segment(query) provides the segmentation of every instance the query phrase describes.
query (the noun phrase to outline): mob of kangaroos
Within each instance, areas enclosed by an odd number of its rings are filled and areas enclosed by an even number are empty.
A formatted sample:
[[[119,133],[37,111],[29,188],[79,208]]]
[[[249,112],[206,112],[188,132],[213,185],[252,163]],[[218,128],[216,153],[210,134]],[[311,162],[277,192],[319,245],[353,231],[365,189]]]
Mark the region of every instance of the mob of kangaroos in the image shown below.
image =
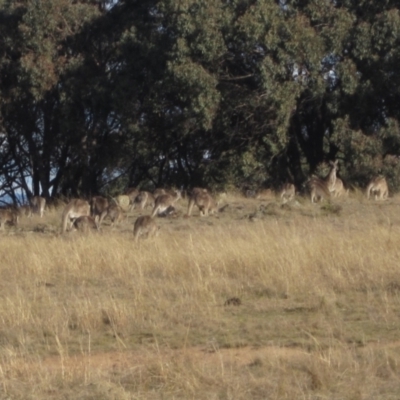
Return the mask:
[[[128,217],[127,213],[135,208],[139,214],[149,207],[153,208],[149,216],[139,215],[134,224],[133,232],[135,241],[141,238],[154,236],[160,229],[155,220],[156,216],[165,216],[175,211],[175,205],[183,196],[187,195],[188,205],[186,217],[192,216],[195,206],[199,211],[199,215],[203,217],[224,211],[218,208],[218,203],[207,189],[200,187],[194,187],[191,191],[169,190],[158,188],[152,192],[134,187],[130,187],[125,193],[114,198],[108,198],[101,196],[94,196],[88,201],[78,198],[70,200],[63,210],[61,221],[61,229],[62,233],[73,228],[86,232],[91,228],[98,230],[107,217],[111,220],[110,226],[122,221]],[[306,183],[309,191],[311,204],[325,199],[336,198],[350,194],[348,189],[346,190],[343,181],[337,176],[338,170],[338,160],[329,162],[329,172],[325,177],[311,176]],[[33,196],[28,204],[17,207],[0,208],[0,230],[4,230],[6,225],[13,225],[17,227],[20,217],[30,217],[34,214],[38,214],[42,219],[46,205],[46,198],[39,196]],[[280,191],[275,192],[271,189],[249,189],[243,192],[245,196],[253,201],[270,201],[278,197],[284,203],[291,201],[297,196],[295,184],[291,183],[282,184]],[[364,193],[369,200],[372,196],[375,200],[386,200],[389,196],[388,182],[382,174],[371,179]]]

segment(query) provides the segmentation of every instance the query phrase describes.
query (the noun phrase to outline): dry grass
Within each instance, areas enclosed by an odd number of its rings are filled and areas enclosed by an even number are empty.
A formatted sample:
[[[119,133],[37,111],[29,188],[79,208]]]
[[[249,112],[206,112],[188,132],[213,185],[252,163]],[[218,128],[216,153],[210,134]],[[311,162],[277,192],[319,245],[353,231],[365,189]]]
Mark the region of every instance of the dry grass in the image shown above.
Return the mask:
[[[134,244],[132,230],[134,216],[117,228],[104,227],[101,233],[59,235],[61,210],[48,212],[44,219],[23,220],[19,228],[11,227],[2,235],[0,243],[0,374],[1,380],[0,399],[156,399],[160,398],[195,399],[397,399],[400,392],[400,250],[400,232],[399,197],[383,203],[367,202],[361,195],[312,207],[307,198],[281,206],[272,200],[268,202],[227,196],[228,207],[216,218],[183,218],[184,203],[177,218],[160,218],[161,232],[158,238]]]

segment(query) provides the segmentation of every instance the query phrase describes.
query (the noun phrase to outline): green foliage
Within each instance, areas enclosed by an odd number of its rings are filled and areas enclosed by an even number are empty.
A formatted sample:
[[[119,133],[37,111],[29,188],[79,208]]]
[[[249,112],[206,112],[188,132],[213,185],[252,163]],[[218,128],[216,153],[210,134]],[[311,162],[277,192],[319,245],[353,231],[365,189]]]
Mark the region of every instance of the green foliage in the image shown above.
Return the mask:
[[[212,123],[219,105],[220,95],[216,88],[217,83],[216,79],[205,70],[201,65],[188,61],[178,64],[168,63],[168,69],[171,75],[172,83],[180,88],[178,96],[185,119],[195,118],[201,128],[207,130],[212,127]]]
[[[400,155],[399,122],[400,79],[397,71],[400,59],[400,12],[397,3],[365,1],[322,2],[315,0],[282,4],[275,1],[157,0],[146,2],[118,1],[113,7],[105,8],[90,0],[26,0],[17,2],[0,1],[1,30],[3,45],[0,50],[0,110],[3,130],[6,134],[0,158],[7,187],[21,186],[25,191],[43,192],[47,195],[89,194],[103,190],[118,190],[125,185],[157,186],[161,185],[256,186],[265,184],[277,186],[284,181],[303,182],[310,173],[319,172],[321,163],[336,158],[340,160],[340,174],[348,185],[363,186],[375,174],[386,173],[392,190],[400,186],[397,160]],[[32,178],[32,189],[27,183]]]

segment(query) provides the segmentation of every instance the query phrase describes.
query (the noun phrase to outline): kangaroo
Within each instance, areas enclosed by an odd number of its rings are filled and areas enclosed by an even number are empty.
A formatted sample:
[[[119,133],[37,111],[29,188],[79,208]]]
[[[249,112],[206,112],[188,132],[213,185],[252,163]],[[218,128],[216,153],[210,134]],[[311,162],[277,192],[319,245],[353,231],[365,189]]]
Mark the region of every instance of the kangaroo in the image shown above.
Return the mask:
[[[80,216],[73,221],[73,227],[77,230],[84,233],[88,233],[89,229],[94,229],[99,230],[99,227],[94,218],[90,216]]]
[[[17,226],[18,224],[18,215],[16,211],[9,209],[0,209],[0,228],[1,230],[5,230],[5,225],[8,223]]]
[[[87,201],[80,199],[73,199],[66,205],[63,211],[62,216],[62,233],[66,232],[68,227],[71,227],[74,220],[82,216],[90,216],[90,205]]]
[[[130,187],[132,188],[128,188],[125,192],[126,193],[124,194],[128,196],[130,200],[130,204],[129,211],[132,211],[135,207],[135,200],[138,194],[139,194],[139,190],[136,188]]]
[[[171,194],[165,189],[161,188],[157,188],[153,191],[153,195],[155,199],[161,195]]]
[[[127,218],[127,215],[121,207],[116,204],[110,204],[106,210],[106,212],[103,219],[109,217],[111,221],[111,226],[114,226],[115,223],[119,223]]]
[[[136,196],[135,200],[135,204],[138,204],[141,210],[142,210],[147,206],[151,206],[153,209],[155,202],[155,198],[152,193],[151,193],[147,191],[140,191],[138,195]]]
[[[367,192],[367,198],[369,199],[371,194],[373,194],[375,198],[375,200],[385,200],[389,197],[389,192],[387,182],[385,177],[383,176],[378,176],[374,178],[373,178],[368,185],[366,192]]]
[[[141,236],[143,236],[143,238],[148,238],[156,235],[158,232],[160,228],[159,227],[151,216],[142,216],[138,217],[134,224],[134,228],[133,232],[135,241],[138,241]]]
[[[26,216],[27,218],[31,218],[32,216],[32,209],[30,205],[23,205],[17,208],[19,209],[15,210],[17,211],[18,217]]]
[[[344,186],[343,182],[340,178],[336,178],[336,180],[332,193],[335,198],[340,197],[343,195],[348,195],[349,193],[349,189],[346,190]]]
[[[311,178],[308,182],[308,184],[310,192],[311,199],[311,203],[315,203],[319,200],[324,199],[322,198],[327,198],[327,199],[331,197],[331,192],[329,191],[327,183],[322,180],[318,178]]]
[[[46,203],[46,199],[43,197],[39,196],[35,196],[31,198],[30,202],[32,213],[39,214],[40,216],[40,218],[42,218],[44,214]]]
[[[155,215],[160,214],[167,210],[168,208],[173,207],[176,202],[181,198],[181,194],[180,191],[175,191],[175,195],[169,194],[165,194],[158,196],[155,200],[155,204],[151,215],[152,219]]]
[[[96,223],[100,226],[103,220],[107,214],[107,210],[109,206],[109,201],[105,198],[101,196],[94,196],[90,201],[90,211],[91,216],[95,219]]]
[[[335,186],[337,177],[336,175],[338,167],[338,160],[333,161],[335,162],[330,161],[329,163],[331,167],[329,172],[328,174],[323,181],[327,186],[329,191],[332,192],[334,191]]]
[[[325,198],[330,198],[332,192],[334,192],[337,177],[336,176],[338,165],[338,160],[329,163],[331,167],[328,175],[324,178],[315,177],[311,177],[308,182],[309,187],[311,196],[311,202],[313,203],[318,201],[318,199]]]
[[[188,194],[190,195],[188,196],[193,196],[197,194],[206,193],[208,193],[208,190],[204,188],[199,187],[195,187],[191,189]]]
[[[283,185],[283,186],[280,193],[280,198],[283,203],[285,203],[294,199],[296,191],[295,186],[295,185],[291,183],[287,183]]]
[[[207,191],[198,191],[193,193],[192,194],[189,199],[187,216],[190,217],[192,212],[193,206],[196,205],[199,209],[201,216],[207,216],[210,214],[214,214],[217,210],[217,204],[212,197]]]

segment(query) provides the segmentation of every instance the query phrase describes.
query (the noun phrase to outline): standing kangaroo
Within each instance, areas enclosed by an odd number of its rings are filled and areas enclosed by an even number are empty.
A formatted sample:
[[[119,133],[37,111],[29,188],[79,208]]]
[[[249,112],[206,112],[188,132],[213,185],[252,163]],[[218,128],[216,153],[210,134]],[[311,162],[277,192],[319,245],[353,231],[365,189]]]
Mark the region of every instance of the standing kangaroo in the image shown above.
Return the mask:
[[[311,198],[311,202],[314,203],[318,201],[318,199],[325,198],[330,198],[333,191],[334,193],[337,176],[336,176],[338,165],[338,160],[329,163],[331,167],[329,173],[325,178],[313,177],[309,178],[308,184],[310,191]]]
[[[46,204],[46,199],[43,197],[39,196],[35,196],[31,198],[30,203],[32,212],[40,215],[40,219],[41,218],[43,217]]]

